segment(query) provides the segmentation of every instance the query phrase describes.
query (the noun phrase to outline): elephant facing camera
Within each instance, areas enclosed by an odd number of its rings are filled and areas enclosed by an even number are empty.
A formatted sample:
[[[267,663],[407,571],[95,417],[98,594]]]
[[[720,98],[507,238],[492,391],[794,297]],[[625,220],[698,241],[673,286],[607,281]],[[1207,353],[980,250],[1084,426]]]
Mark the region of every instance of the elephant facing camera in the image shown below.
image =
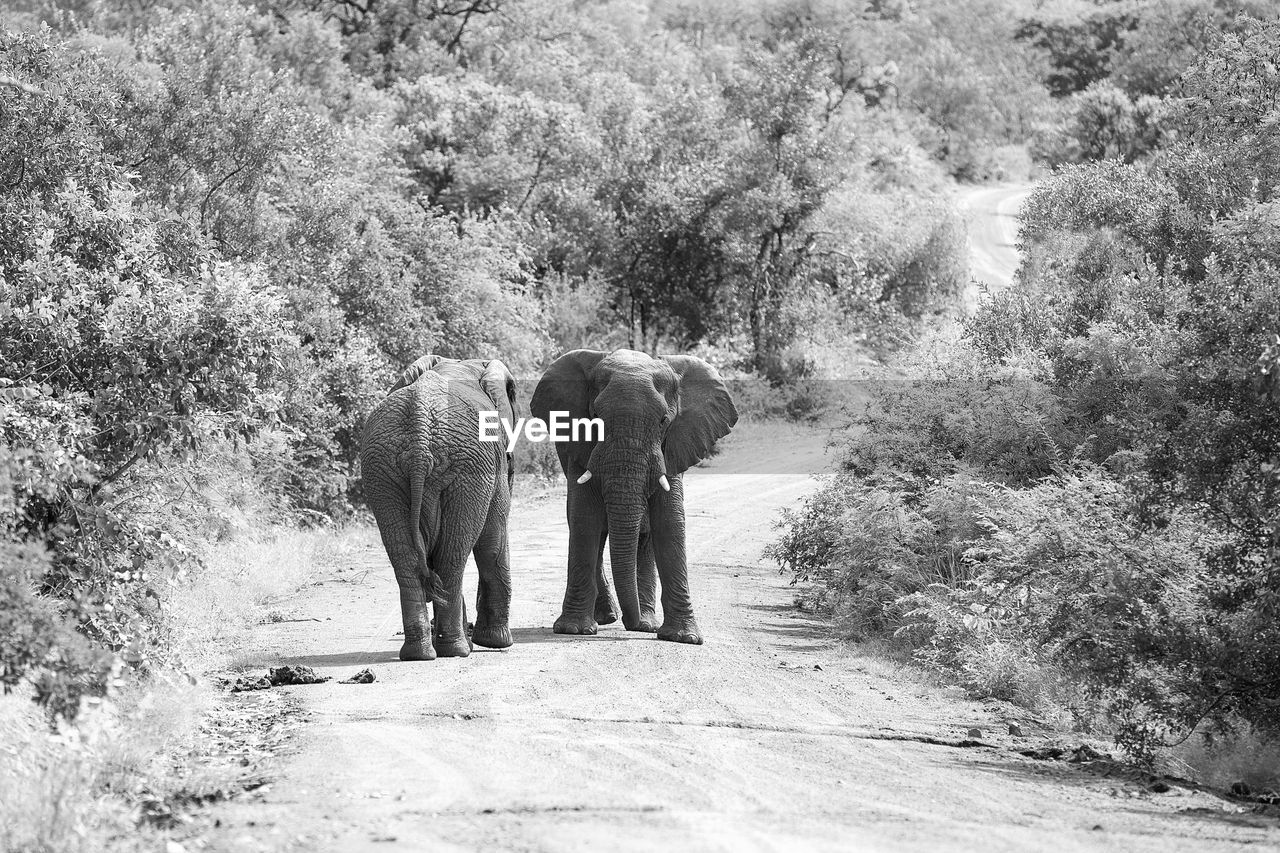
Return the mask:
[[[536,388],[530,406],[533,417],[548,419],[552,412],[567,412],[572,419],[600,419],[604,428],[600,440],[563,441],[554,445],[566,479],[569,531],[567,584],[561,612],[552,629],[561,634],[596,634],[598,625],[612,623],[618,618],[603,570],[604,548],[608,545],[618,607],[626,630],[656,633],[659,639],[694,644],[703,642],[689,595],[682,473],[709,455],[716,441],[729,433],[739,417],[727,387],[713,366],[695,356],[653,356],[627,349],[608,352],[582,349],[563,354],[545,371]],[[662,621],[657,617],[659,581]]]

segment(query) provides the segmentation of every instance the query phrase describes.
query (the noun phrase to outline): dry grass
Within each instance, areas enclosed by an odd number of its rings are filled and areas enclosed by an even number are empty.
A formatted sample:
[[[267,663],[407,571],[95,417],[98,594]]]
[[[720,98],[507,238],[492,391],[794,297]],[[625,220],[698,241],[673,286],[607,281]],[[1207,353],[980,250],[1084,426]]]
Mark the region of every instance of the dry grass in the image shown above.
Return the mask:
[[[1280,742],[1267,739],[1243,724],[1230,738],[1213,738],[1202,735],[1194,736],[1173,750],[1169,763],[1172,772],[1219,790],[1229,790],[1242,783],[1245,791],[1255,795],[1267,792],[1280,793]]]
[[[156,849],[163,829],[143,819],[155,806],[191,792],[226,790],[234,784],[235,770],[183,763],[182,757],[193,752],[199,718],[213,700],[212,691],[181,681],[159,681],[82,714],[76,727],[51,734],[39,712],[23,697],[8,697],[0,706],[0,846],[6,853],[72,853],[103,850],[124,851]]]
[[[237,790],[245,769],[220,754],[218,741],[227,739],[227,721],[238,714],[206,676],[225,666],[251,626],[274,613],[291,613],[290,595],[335,563],[349,548],[338,531],[268,526],[279,517],[260,504],[261,494],[236,466],[221,471],[207,464],[198,469],[175,470],[155,489],[128,499],[132,510],[181,533],[200,558],[200,566],[165,594],[175,661],[174,668],[154,672],[146,681],[117,691],[110,701],[84,711],[74,728],[52,734],[41,712],[23,695],[0,697],[0,852],[15,853],[154,850],[163,848],[183,804],[221,797]]]
[[[179,595],[174,596],[172,615],[176,631],[176,644],[189,670],[202,674],[223,666],[248,627],[276,613],[287,619],[291,611],[290,595],[333,565],[351,545],[345,544],[341,532],[328,529],[278,529],[227,539],[204,547],[202,557],[203,566]]]
[[[970,696],[981,699],[991,698],[1009,702],[1030,711],[1039,719],[1055,730],[1080,734],[1098,735],[1107,728],[1098,702],[1082,690],[1080,685],[1055,667],[1036,660],[1026,647],[1006,639],[993,638],[986,645],[972,645],[966,649],[952,680],[964,687]]]
[[[101,837],[102,830],[123,831],[130,823],[128,812],[121,804],[109,799],[85,795],[95,787],[96,767],[91,755],[75,737],[57,737],[48,734],[38,713],[25,697],[14,695],[0,700],[0,849],[21,853],[40,851],[77,851],[90,849],[89,840]]]

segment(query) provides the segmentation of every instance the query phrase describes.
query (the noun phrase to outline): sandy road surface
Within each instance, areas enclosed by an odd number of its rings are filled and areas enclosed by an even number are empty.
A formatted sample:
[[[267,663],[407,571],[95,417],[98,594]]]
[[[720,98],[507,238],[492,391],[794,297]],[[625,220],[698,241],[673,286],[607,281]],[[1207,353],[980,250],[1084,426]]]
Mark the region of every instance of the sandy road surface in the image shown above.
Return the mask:
[[[958,193],[958,202],[968,227],[972,277],[975,284],[965,293],[965,309],[971,313],[980,297],[980,284],[994,290],[1008,285],[1012,280],[1019,261],[1016,245],[1018,224],[1017,215],[1022,204],[1031,191],[1031,187],[1024,184],[966,187]]]
[[[1087,775],[1066,765],[1024,759],[1012,749],[1044,740],[1032,723],[1022,740],[1006,735],[1009,709],[969,702],[835,643],[821,625],[791,608],[792,590],[758,555],[776,511],[810,491],[822,462],[822,435],[786,427],[746,427],[707,468],[687,474],[692,590],[706,646],[671,645],[609,625],[595,638],[555,636],[550,630],[562,594],[566,535],[561,496],[521,497],[512,517],[515,647],[504,651],[477,650],[469,659],[400,664],[395,586],[379,545],[369,530],[350,561],[295,602],[298,614],[324,620],[260,625],[245,665],[304,663],[340,678],[371,665],[379,678],[373,685],[328,684],[291,688],[311,718],[269,790],[214,811],[221,825],[198,842],[204,849],[341,851],[812,850],[1216,849],[1242,842],[1280,843],[1280,832],[1272,825],[1226,814],[1216,799],[1190,790],[1148,795],[1137,785]],[[973,726],[983,728],[985,746],[961,745]]]

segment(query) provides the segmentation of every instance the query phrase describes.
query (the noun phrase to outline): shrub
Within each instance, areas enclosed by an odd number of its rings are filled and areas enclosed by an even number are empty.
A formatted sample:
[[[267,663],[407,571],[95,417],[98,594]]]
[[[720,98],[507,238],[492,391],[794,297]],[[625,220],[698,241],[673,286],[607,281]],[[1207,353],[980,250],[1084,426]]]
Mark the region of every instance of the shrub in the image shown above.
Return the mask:
[[[35,543],[7,537],[0,541],[0,682],[6,694],[24,682],[32,685],[34,698],[56,720],[74,720],[79,713],[84,699],[104,696],[111,684],[115,669],[115,657],[76,632],[76,625],[60,614],[54,601],[36,594],[48,568],[48,558]]]
[[[1066,105],[1064,122],[1042,144],[1042,156],[1051,165],[1113,159],[1129,163],[1150,155],[1167,144],[1174,135],[1173,109],[1167,101],[1151,95],[1142,95],[1133,100],[1126,92],[1107,82],[1099,82],[1072,96]]]
[[[4,593],[11,606],[5,653],[6,684],[26,674],[36,678],[36,696],[54,716],[74,717],[81,696],[103,693],[116,660],[143,671],[163,656],[169,635],[160,592],[192,564],[189,550],[166,529],[129,512],[138,472],[150,459],[188,459],[212,439],[248,437],[278,418],[280,358],[297,344],[283,316],[282,303],[257,266],[227,261],[188,226],[173,220],[157,221],[104,150],[116,102],[102,85],[103,67],[48,44],[47,34],[0,37],[0,65],[47,87],[38,96],[20,87],[0,86],[0,135],[34,139],[32,127],[47,129],[22,163],[5,162],[10,189],[0,200],[0,441],[4,474],[0,498],[0,536],[15,559],[5,561]],[[73,639],[72,625],[88,640]]]
[[[833,443],[841,449],[839,467],[855,476],[868,477],[889,472],[915,482],[940,481],[962,470],[981,471],[986,478],[1012,484],[1026,484],[1051,473],[1069,457],[1078,440],[1051,386],[1012,369],[988,374],[961,360],[951,365],[956,374],[946,379],[882,380],[866,384],[869,398],[862,411]]]
[[[1204,616],[1216,611],[1217,580],[1206,558],[1227,540],[1195,512],[1180,514],[1160,530],[1145,529],[1132,512],[1132,496],[1123,484],[1095,468],[1084,466],[1024,490],[1000,489],[974,513],[983,531],[965,550],[964,560],[974,568],[971,583],[933,587],[907,599],[914,606],[902,631],[917,633],[923,659],[947,667],[961,667],[994,637],[1018,642],[1032,660],[1064,669],[1088,686],[1118,722],[1118,740],[1140,758],[1151,760],[1157,748],[1185,735],[1207,719],[1223,723],[1246,707],[1250,716],[1265,715],[1265,705],[1250,705],[1248,667],[1274,653],[1267,635],[1237,632]]]
[[[967,282],[963,227],[950,202],[929,191],[914,193],[911,201],[904,200],[899,192],[851,182],[832,195],[821,212],[818,227],[830,235],[820,239],[811,266],[814,276],[834,294],[838,308],[850,318],[860,318],[873,333],[883,335],[875,326],[891,319],[894,312],[914,320],[945,305],[960,293]]]
[[[1280,490],[1280,414],[1276,402],[1280,265],[1273,256],[1275,150],[1262,128],[1274,123],[1276,78],[1265,61],[1280,41],[1280,23],[1244,20],[1185,75],[1184,116],[1195,116],[1196,147],[1177,142],[1142,164],[1107,162],[1062,168],[1033,192],[1022,214],[1026,258],[1013,288],[986,302],[966,329],[966,355],[932,386],[919,384],[876,394],[870,411],[843,440],[848,477],[842,501],[788,519],[790,529],[774,554],[801,577],[815,577],[838,609],[852,613],[859,633],[894,631],[928,662],[951,672],[975,689],[1031,697],[1040,672],[1062,673],[1109,715],[1119,743],[1142,760],[1195,731],[1245,729],[1274,736],[1280,729],[1273,687],[1280,682],[1280,643],[1274,604],[1280,589],[1276,544]],[[958,570],[927,584],[933,554],[952,555]],[[849,510],[872,535],[840,525]]]
[[[904,598],[933,584],[956,585],[964,581],[968,570],[958,557],[973,533],[971,481],[958,476],[931,487],[911,487],[894,480],[863,480],[839,474],[806,502],[799,513],[785,511],[779,525],[790,529],[765,552],[793,574],[793,583],[811,583],[809,603],[829,608],[849,636],[859,639],[890,635],[901,624]]]
[[[608,291],[603,282],[593,279],[574,283],[564,276],[549,276],[540,283],[539,296],[547,326],[547,332],[557,353],[579,348],[609,350],[627,343],[617,328],[610,329],[611,310]]]

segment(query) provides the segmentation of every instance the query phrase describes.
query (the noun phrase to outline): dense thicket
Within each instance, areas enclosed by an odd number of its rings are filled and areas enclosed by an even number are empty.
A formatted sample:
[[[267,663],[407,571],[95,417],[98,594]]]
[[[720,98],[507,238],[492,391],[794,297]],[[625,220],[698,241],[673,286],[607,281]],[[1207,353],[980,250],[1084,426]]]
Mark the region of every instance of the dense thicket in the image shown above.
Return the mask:
[[[1039,159],[1051,165],[1115,158],[1133,162],[1169,144],[1181,125],[1169,102],[1179,94],[1181,75],[1223,32],[1239,32],[1249,17],[1264,18],[1275,15],[1274,4],[1267,0],[1092,0],[1075,4],[1045,4],[1020,22],[1015,38],[1042,50],[1047,61],[1044,84],[1057,101],[1036,133],[1035,149]]]
[[[702,349],[728,370],[783,382],[811,368],[805,348],[826,338],[883,348],[962,285],[963,237],[945,196],[949,177],[1000,175],[999,146],[1020,143],[1045,103],[1034,49],[1013,47],[1011,20],[993,0],[974,16],[972,3],[760,2],[730,9],[718,3],[579,3],[566,0],[396,0],[359,4],[333,0],[26,0],[6,4],[0,43],[0,516],[5,686],[33,676],[49,708],[71,717],[83,694],[103,691],[121,662],[143,669],[164,653],[170,595],[198,565],[190,539],[214,527],[179,511],[212,465],[229,465],[252,485],[268,520],[342,518],[360,501],[356,444],[363,419],[397,371],[423,352],[501,358],[519,374],[534,375],[556,349],[585,345]]]
[[[1280,416],[1277,356],[1280,352],[1280,154],[1276,144],[1280,113],[1280,21],[1241,18],[1213,36],[1177,81],[1178,100],[1167,102],[1175,134],[1140,165],[1113,159],[1061,168],[1036,189],[1023,210],[1024,261],[1016,285],[986,301],[968,327],[945,378],[881,389],[862,426],[847,437],[843,473],[789,522],[773,554],[843,614],[857,635],[889,634],[982,692],[1035,701],[1052,674],[1076,681],[1118,724],[1120,742],[1142,758],[1208,724],[1280,732]]]

